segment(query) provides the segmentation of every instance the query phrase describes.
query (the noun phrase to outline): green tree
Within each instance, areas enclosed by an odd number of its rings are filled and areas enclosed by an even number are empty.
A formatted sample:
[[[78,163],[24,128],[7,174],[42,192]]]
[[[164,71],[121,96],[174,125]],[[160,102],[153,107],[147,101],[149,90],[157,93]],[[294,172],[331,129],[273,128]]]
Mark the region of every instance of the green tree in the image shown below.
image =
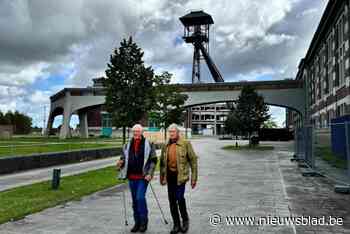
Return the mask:
[[[13,124],[15,124],[14,113],[12,111],[8,111],[4,116],[5,121],[9,124],[15,125]]]
[[[115,48],[113,53],[110,57],[110,61],[107,65],[108,67],[105,72],[107,77],[104,82],[106,89],[106,109],[111,115],[113,125],[118,128],[123,127],[123,142],[126,143],[126,127],[129,127],[144,118],[152,106],[153,96],[153,87],[154,73],[152,67],[146,67],[143,60],[144,53],[132,39],[130,36],[128,40],[124,39],[120,44],[120,48]]]
[[[11,123],[9,119],[7,118],[6,117],[0,110],[0,124],[3,125],[7,125]]]
[[[162,127],[165,129],[172,123],[180,124],[184,119],[183,111],[185,111],[184,104],[188,97],[187,95],[181,94],[178,88],[174,85],[170,85],[172,74],[164,72],[160,75],[155,75],[154,98],[154,104],[152,110],[149,115],[150,121],[154,122],[158,127]]]
[[[262,126],[264,122],[270,119],[269,110],[268,106],[265,104],[264,99],[260,94],[259,96],[252,86],[247,85],[243,87],[241,93],[237,101],[236,110],[236,114],[241,126],[240,128],[242,132],[248,134],[249,141],[249,145],[251,145],[251,137],[253,133],[258,131]]]
[[[272,120],[274,119],[270,119],[264,122],[262,127],[265,128],[278,128],[278,126],[276,122],[277,121]]]
[[[225,128],[225,132],[234,136],[235,136],[236,140],[236,147],[238,147],[237,138],[237,137],[240,133],[241,132],[240,128],[241,124],[238,118],[234,107],[232,107],[230,112],[227,117],[224,123]]]
[[[8,125],[12,125],[15,134],[29,134],[31,131],[32,119],[28,116],[24,114],[17,111],[13,112],[12,111],[8,111],[4,116],[4,114],[0,112],[0,124]]]
[[[31,131],[32,119],[24,114],[20,113],[17,110],[14,114],[14,120],[12,124],[15,126],[15,134],[29,134]]]

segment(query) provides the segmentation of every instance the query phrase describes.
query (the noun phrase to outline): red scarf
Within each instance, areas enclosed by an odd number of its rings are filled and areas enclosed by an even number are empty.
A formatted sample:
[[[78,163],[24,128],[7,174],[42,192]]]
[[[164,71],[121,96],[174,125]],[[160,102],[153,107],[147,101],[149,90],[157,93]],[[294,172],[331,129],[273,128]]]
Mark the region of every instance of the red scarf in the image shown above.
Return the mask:
[[[135,155],[137,155],[140,149],[141,139],[142,138],[134,138],[134,151]],[[131,174],[129,176],[128,174],[128,179],[134,179],[134,180],[138,179],[142,179],[144,178],[142,174],[141,175]]]
[[[138,154],[141,142],[141,138],[136,138],[138,139],[134,139],[134,150],[136,156]]]

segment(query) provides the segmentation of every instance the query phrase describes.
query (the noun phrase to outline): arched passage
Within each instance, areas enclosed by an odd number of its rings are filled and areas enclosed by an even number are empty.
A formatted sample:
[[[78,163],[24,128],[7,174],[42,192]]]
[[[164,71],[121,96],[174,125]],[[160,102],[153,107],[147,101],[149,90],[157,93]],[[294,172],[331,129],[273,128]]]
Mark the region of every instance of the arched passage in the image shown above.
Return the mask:
[[[225,120],[228,113],[228,109],[220,109],[227,104],[225,103],[235,103],[237,100],[220,100],[212,102],[205,101],[194,104],[188,105],[185,106],[186,110],[185,123],[185,128],[190,128],[196,133],[200,129],[206,128],[203,126],[209,126],[213,128],[213,134],[218,135],[222,134]],[[286,110],[291,110],[296,112],[300,115],[303,115],[300,111],[292,107],[270,103],[264,102],[270,107],[278,107],[283,108]],[[206,109],[200,109],[204,107]]]
[[[187,94],[189,98],[186,102],[185,105],[189,107],[207,103],[230,102],[237,99],[242,89],[246,85],[253,86],[256,91],[264,97],[266,103],[276,106],[286,107],[296,111],[301,114],[302,119],[306,119],[305,91],[301,82],[296,80],[276,80],[274,81],[244,82],[204,83],[196,84],[171,84],[174,86],[178,87],[182,93]],[[105,90],[102,88],[97,88],[90,87],[86,88],[68,88],[64,89],[50,97],[52,114],[56,108],[60,107],[60,113],[63,113],[63,122],[60,134],[60,138],[66,138],[68,135],[70,118],[73,113],[75,113],[79,115],[80,122],[83,122],[85,118],[82,110],[93,106],[105,104]],[[48,129],[50,129],[50,119],[48,120]],[[85,133],[81,134],[86,136],[89,134]]]
[[[52,109],[51,110],[49,114],[47,125],[46,132],[45,130],[45,135],[49,136],[49,135],[53,134],[52,129],[53,129],[53,125],[55,121],[56,117],[62,115],[63,117],[64,109],[61,107],[59,106]]]

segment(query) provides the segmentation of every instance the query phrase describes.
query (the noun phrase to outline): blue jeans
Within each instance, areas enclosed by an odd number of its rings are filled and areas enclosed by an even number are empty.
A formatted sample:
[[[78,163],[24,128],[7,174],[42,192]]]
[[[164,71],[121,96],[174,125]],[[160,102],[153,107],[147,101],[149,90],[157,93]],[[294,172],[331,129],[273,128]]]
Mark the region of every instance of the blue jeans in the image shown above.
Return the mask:
[[[145,196],[146,194],[148,183],[146,180],[142,179],[138,179],[136,180],[129,180],[129,185],[132,197],[132,204],[135,223],[147,223],[148,221],[148,212],[146,200]]]

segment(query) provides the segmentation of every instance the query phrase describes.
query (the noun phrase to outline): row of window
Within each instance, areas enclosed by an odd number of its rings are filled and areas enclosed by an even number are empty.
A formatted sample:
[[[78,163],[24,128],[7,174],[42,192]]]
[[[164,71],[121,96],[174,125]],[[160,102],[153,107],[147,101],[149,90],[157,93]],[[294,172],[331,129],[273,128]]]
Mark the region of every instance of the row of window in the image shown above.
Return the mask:
[[[195,121],[213,121],[215,120],[215,116],[213,115],[192,115],[192,120]],[[226,115],[217,115],[216,118],[217,121],[225,121],[226,119]]]
[[[192,107],[192,111],[206,111],[215,110],[215,106],[216,108],[216,110],[228,110],[227,106],[226,105],[220,106],[216,106],[209,105],[205,106],[202,106]]]
[[[329,34],[321,48],[318,55],[315,57],[314,62],[310,68],[310,83],[309,90],[310,100],[311,104],[315,104],[316,100],[320,99],[326,95],[335,87],[341,86],[345,84],[346,78],[346,58],[348,57],[345,52],[347,47],[345,45],[348,39],[348,34],[349,26],[347,18],[347,12],[345,11],[338,19],[334,27],[331,29]]]
[[[312,123],[313,123],[315,127],[320,128],[326,128],[330,127],[331,121],[332,119],[340,117],[346,115],[350,113],[349,106],[344,103],[342,104],[337,106],[336,110],[335,112],[330,110],[331,111],[327,111],[325,115],[321,115],[316,118],[312,119]]]

